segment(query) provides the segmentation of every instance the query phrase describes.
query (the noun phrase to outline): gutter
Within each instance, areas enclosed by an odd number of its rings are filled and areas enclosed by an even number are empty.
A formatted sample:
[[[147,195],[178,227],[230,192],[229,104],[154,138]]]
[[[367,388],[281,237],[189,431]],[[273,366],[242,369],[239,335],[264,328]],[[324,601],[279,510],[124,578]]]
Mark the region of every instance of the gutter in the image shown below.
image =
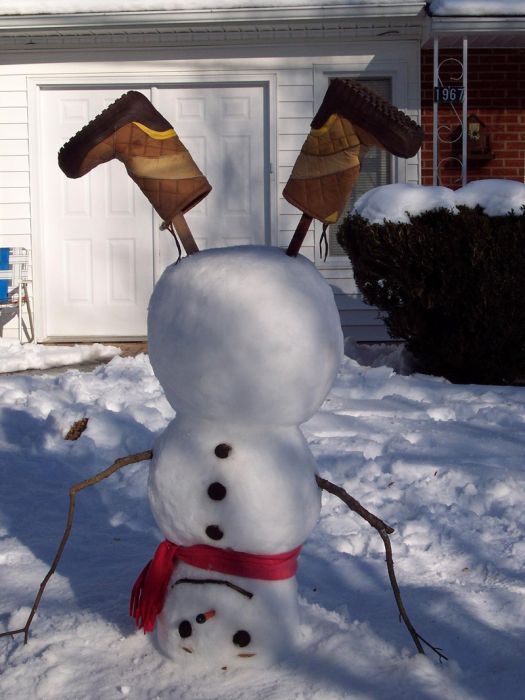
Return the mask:
[[[343,4],[296,7],[270,7],[168,11],[80,13],[25,15],[0,15],[0,32],[9,33],[40,31],[48,31],[114,29],[131,29],[159,27],[165,28],[187,26],[195,26],[219,23],[223,24],[297,21],[348,20],[366,18],[397,18],[402,19],[424,17],[424,2],[408,0],[405,2],[381,2],[364,5]]]
[[[430,29],[432,34],[448,34],[452,33],[475,34],[484,34],[488,33],[499,34],[516,34],[514,33],[525,31],[525,16],[521,16],[505,17],[501,16],[495,17],[469,17],[465,16],[445,17],[432,16]]]

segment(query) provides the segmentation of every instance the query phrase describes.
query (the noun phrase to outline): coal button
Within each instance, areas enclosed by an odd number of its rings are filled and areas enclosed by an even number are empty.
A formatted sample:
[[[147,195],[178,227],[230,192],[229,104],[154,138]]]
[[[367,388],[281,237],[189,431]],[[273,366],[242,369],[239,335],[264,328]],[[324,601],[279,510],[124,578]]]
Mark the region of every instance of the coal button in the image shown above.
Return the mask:
[[[227,491],[225,486],[219,482],[213,482],[209,487],[207,492],[209,497],[213,500],[218,501],[222,500],[225,498]]]
[[[232,450],[231,446],[225,443],[221,443],[216,446],[214,451],[215,455],[219,458],[224,459],[228,457]]]
[[[211,525],[206,528],[206,533],[209,538],[213,540],[218,540],[222,539],[224,535],[222,531],[218,526],[214,525]]]

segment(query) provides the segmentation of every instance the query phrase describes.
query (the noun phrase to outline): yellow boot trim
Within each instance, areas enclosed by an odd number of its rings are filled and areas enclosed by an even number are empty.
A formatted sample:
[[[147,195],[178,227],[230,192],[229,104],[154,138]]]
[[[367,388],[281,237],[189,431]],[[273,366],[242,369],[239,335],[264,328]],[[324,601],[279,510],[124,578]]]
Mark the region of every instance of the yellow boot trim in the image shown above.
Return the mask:
[[[184,151],[179,153],[157,157],[133,156],[126,161],[126,167],[129,173],[135,176],[140,177],[159,179],[178,180],[192,178],[203,175],[187,151]]]
[[[320,136],[325,134],[329,131],[333,124],[339,116],[337,113],[333,113],[322,126],[316,129],[312,128],[309,133],[314,136]]]
[[[177,135],[173,128],[160,132],[161,131],[156,131],[138,122],[134,122],[132,123],[145,133],[152,138],[156,140],[164,140],[172,138],[177,136]]]

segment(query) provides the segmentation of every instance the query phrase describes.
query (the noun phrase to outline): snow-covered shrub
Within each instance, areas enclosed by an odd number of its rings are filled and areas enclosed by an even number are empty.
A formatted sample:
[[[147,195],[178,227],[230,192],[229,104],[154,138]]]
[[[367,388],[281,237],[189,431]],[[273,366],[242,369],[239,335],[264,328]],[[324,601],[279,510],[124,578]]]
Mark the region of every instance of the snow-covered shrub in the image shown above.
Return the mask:
[[[339,241],[349,256],[353,266],[356,283],[366,302],[384,311],[384,320],[392,337],[404,339],[408,349],[415,357],[421,371],[444,376],[455,382],[471,383],[510,383],[525,376],[525,208],[502,216],[488,216],[480,205],[471,208],[457,204],[454,208],[441,207],[417,214],[406,214],[405,221],[372,223],[354,211],[343,221],[338,234]]]

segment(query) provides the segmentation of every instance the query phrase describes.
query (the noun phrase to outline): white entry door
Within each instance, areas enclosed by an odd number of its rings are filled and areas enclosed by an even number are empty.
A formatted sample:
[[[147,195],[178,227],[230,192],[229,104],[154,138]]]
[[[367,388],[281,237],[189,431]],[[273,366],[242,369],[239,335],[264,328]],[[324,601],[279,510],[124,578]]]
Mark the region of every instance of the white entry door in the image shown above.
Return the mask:
[[[46,337],[125,337],[144,336],[147,305],[153,286],[153,244],[152,209],[145,197],[128,176],[123,165],[116,160],[99,166],[84,177],[72,180],[66,177],[58,167],[57,154],[60,147],[73,135],[122,94],[122,90],[108,89],[48,90],[42,92],[41,163],[43,219],[42,274],[44,281]]]
[[[146,335],[147,306],[155,280],[176,257],[176,247],[169,233],[159,230],[160,221],[147,200],[127,174],[123,165],[116,161],[101,165],[82,178],[70,181],[57,166],[57,152],[66,141],[126,90],[110,88],[51,89],[41,90],[40,164],[42,227],[41,256],[43,338],[134,338]],[[202,86],[141,89],[173,126],[212,186],[213,192],[186,216],[200,248],[268,242],[267,225],[267,151],[265,141],[265,92],[261,85],[245,86]]]

